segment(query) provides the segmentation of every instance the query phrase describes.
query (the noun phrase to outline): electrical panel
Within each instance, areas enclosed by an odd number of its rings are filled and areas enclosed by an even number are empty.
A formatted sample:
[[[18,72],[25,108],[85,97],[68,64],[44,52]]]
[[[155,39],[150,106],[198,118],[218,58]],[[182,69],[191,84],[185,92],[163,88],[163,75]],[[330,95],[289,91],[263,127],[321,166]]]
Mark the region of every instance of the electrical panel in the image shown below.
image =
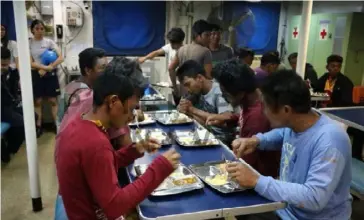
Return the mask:
[[[66,8],[67,20],[67,25],[75,27],[82,26],[83,22],[83,17],[82,8],[80,7],[68,7]]]

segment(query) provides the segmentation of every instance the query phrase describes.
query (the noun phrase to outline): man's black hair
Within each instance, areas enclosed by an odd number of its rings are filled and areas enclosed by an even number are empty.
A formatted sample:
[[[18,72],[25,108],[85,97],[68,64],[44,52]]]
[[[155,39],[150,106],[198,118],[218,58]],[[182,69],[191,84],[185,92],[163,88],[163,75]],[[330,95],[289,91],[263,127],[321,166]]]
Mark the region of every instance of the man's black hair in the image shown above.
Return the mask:
[[[192,35],[193,39],[195,39],[200,35],[205,32],[210,32],[212,28],[211,24],[204,20],[199,20],[195,22],[192,27]]]
[[[278,57],[280,56],[279,52],[277,50],[274,50],[267,52],[270,53]]]
[[[125,57],[114,57],[111,62],[110,61],[106,68],[104,74],[109,74],[122,75],[128,77],[131,81],[134,87],[140,91],[142,95],[144,90],[148,85],[148,80],[144,77],[140,66],[139,63],[134,60],[129,59]]]
[[[342,56],[333,54],[334,55],[329,55],[331,56],[327,57],[327,65],[331,63],[332,62],[337,62],[341,64],[343,63],[343,58]]]
[[[210,24],[210,27],[211,31],[221,31],[224,29],[220,28],[222,27],[217,24]]]
[[[134,92],[134,88],[132,83],[130,79],[129,78],[122,75],[110,74],[103,74],[98,77],[97,78],[93,86],[93,105],[96,107],[102,106],[104,103],[106,98],[111,95],[117,95],[122,102],[126,101],[129,98],[133,96]]]
[[[248,48],[235,48],[234,51],[234,55],[239,58],[242,59],[246,57],[250,56],[254,57],[255,56],[255,52],[252,50]]]
[[[243,64],[236,60],[227,60],[229,61],[220,62],[213,68],[212,73],[214,77],[224,88],[228,93],[234,96],[242,92],[250,93],[255,91],[257,87],[256,88],[255,73],[247,64]]]
[[[87,68],[91,69],[95,67],[99,58],[101,58],[105,57],[105,52],[103,49],[95,48],[88,48],[84,50],[79,54],[79,64],[80,70],[82,75],[86,75],[86,68]]]
[[[11,53],[9,49],[4,47],[1,47],[1,59],[3,60],[12,58],[11,57]]]
[[[296,52],[292,53],[288,56],[288,60],[290,63],[292,59],[296,59],[298,57],[298,53]]]
[[[187,60],[177,69],[176,74],[177,76],[179,81],[182,82],[184,78],[184,77],[195,78],[196,78],[198,74],[205,76],[206,76],[206,73],[204,67],[200,64],[193,60]]]
[[[182,43],[184,41],[185,35],[184,31],[180,28],[175,28],[177,27],[173,28],[167,33],[167,38],[169,42],[173,44],[178,43]]]
[[[311,108],[311,96],[309,90],[306,83],[295,71],[291,70],[282,70],[270,75],[269,75],[263,83],[260,89],[263,95],[264,100],[275,112],[281,107],[286,105],[291,107],[295,113],[308,113]]]
[[[270,52],[263,54],[262,58],[261,59],[261,65],[264,66],[268,64],[275,64],[279,65],[280,64],[280,60],[279,57],[277,57],[274,53]]]

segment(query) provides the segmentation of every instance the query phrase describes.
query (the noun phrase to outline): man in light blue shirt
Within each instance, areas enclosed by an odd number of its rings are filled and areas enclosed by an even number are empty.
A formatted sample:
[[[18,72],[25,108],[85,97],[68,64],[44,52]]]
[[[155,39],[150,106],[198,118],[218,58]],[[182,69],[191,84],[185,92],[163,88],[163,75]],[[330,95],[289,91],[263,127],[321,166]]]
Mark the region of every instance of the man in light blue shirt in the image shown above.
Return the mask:
[[[232,143],[234,152],[238,156],[251,153],[256,149],[265,150],[273,150],[282,149],[279,180],[257,174],[246,166],[237,163],[229,165],[227,169],[231,176],[244,187],[253,188],[258,193],[268,199],[279,202],[286,202],[288,207],[277,211],[271,219],[311,219],[349,220],[351,215],[351,203],[352,199],[350,195],[351,169],[351,146],[348,136],[342,127],[336,122],[312,110],[310,106],[310,93],[305,82],[290,70],[283,70],[269,76],[261,88],[265,108],[264,110],[274,130],[263,134],[260,133],[250,138],[236,140]]]

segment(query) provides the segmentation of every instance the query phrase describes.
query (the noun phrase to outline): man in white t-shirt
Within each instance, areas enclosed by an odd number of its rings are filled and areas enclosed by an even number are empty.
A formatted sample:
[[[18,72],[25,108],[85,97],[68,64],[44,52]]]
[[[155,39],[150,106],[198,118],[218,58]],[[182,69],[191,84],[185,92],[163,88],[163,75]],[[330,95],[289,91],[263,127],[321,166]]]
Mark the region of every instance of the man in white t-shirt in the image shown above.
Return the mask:
[[[176,52],[183,44],[183,40],[184,42],[185,35],[184,31],[180,28],[172,28],[167,34],[167,38],[169,42],[169,44],[167,44],[161,48],[150,53],[147,56],[141,57],[138,60],[140,64],[144,63],[146,60],[150,60],[158,56],[166,55],[168,62],[168,67],[176,54]]]
[[[145,62],[146,60],[150,60],[158,56],[166,55],[167,61],[167,69],[175,58],[177,51],[183,44],[184,39],[185,35],[184,31],[180,28],[172,28],[167,34],[167,39],[169,42],[169,44],[167,44],[161,48],[150,53],[146,56],[138,58],[138,62],[141,64]],[[173,92],[169,90],[171,89],[162,89],[164,90],[160,91],[168,100],[171,100],[167,97]],[[159,78],[169,83],[169,85],[172,85],[172,82],[170,78],[168,73],[166,71],[166,75],[167,76]]]

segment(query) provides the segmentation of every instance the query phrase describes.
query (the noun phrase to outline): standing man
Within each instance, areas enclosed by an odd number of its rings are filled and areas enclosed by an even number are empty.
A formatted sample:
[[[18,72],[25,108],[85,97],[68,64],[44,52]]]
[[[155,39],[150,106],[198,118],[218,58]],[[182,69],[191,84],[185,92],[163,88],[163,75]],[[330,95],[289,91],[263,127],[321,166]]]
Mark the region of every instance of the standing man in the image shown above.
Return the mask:
[[[258,92],[255,80],[254,72],[247,64],[242,64],[236,60],[232,60],[217,64],[218,65],[214,67],[213,72],[215,79],[219,82],[222,93],[226,100],[234,107],[241,107],[240,115],[230,114],[211,115],[206,121],[207,125],[226,126],[233,124],[238,124],[240,128],[240,132],[239,136],[242,138],[249,138],[259,133],[271,131],[270,123],[263,112],[263,104],[260,98],[260,93]],[[272,151],[264,151],[259,150],[243,156],[242,158],[259,172],[263,175],[277,177],[278,175],[280,156],[280,150]]]
[[[241,186],[254,189],[257,193],[270,200],[277,202],[283,201],[288,204],[286,208],[278,210],[274,213],[267,214],[266,218],[251,218],[255,219],[350,219],[352,198],[350,194],[351,172],[351,149],[349,137],[339,124],[326,116],[322,115],[311,109],[311,101],[309,89],[300,76],[291,71],[285,70],[268,76],[266,82],[260,87],[264,105],[264,111],[272,127],[277,128],[266,133],[260,133],[250,138],[243,138],[234,141],[233,146],[234,151],[238,156],[248,154],[257,150],[275,150],[282,149],[282,155],[279,180],[256,173],[245,165],[240,163],[229,164],[227,170],[230,174]]]
[[[261,85],[267,76],[272,74],[273,72],[277,71],[278,67],[280,63],[279,57],[275,54],[271,52],[269,52],[262,55],[260,67],[255,68],[254,70],[256,73],[256,79],[258,84],[258,88]]]
[[[161,48],[150,53],[146,56],[138,58],[138,62],[141,64],[145,62],[146,60],[150,60],[158,56],[161,56],[166,55],[167,57],[167,62],[168,60],[167,66],[169,66],[173,60],[175,56],[177,51],[183,44],[184,38],[185,40],[185,35],[184,31],[180,28],[172,28],[167,34],[167,40],[170,42]]]
[[[318,78],[317,74],[314,68],[310,63],[306,63],[304,78],[304,80],[309,81],[310,84],[312,88],[315,88],[316,84],[317,84]],[[296,71],[297,61],[298,53],[293,53],[288,56],[288,60],[292,70]]]
[[[192,31],[193,43],[182,46],[178,51],[174,59],[168,68],[174,91],[175,104],[178,104],[181,96],[185,92],[179,88],[177,86],[176,74],[175,70],[180,66],[187,60],[194,60],[205,68],[206,76],[208,79],[212,79],[211,75],[212,67],[212,56],[210,51],[208,48],[210,42],[211,26],[207,21],[203,20],[197,20],[192,27]]]
[[[211,24],[211,28],[212,30],[210,38],[209,48],[211,52],[212,56],[212,62],[213,66],[220,62],[228,60],[233,58],[233,50],[232,48],[220,43],[221,39],[222,29],[219,25],[215,24]]]

